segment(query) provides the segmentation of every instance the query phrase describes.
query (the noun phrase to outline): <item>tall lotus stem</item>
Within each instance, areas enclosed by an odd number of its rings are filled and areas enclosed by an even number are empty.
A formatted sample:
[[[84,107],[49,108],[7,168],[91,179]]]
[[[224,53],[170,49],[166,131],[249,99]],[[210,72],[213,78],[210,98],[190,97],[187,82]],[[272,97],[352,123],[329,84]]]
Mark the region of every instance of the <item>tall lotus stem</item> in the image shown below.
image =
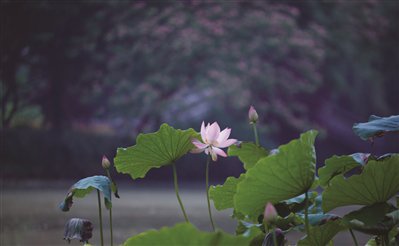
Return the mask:
[[[215,231],[215,227],[212,216],[210,203],[209,194],[209,168],[210,160],[211,156],[209,154],[207,158],[206,169],[206,181],[205,179],[206,185],[206,193],[208,209],[209,216],[211,223],[213,231]]]
[[[351,235],[354,242],[355,246],[358,246],[358,243],[356,238],[352,229],[349,229]]]
[[[101,205],[100,192],[97,188],[98,201],[99,213],[100,228],[100,232],[101,244],[102,246],[104,245],[103,234],[103,227],[102,216]]]
[[[172,163],[173,172],[174,182],[174,187],[176,195],[177,198],[183,214],[186,222],[189,223],[189,221],[183,205],[183,204],[179,195],[179,191],[177,179],[177,174],[176,170],[175,163]]]
[[[310,228],[308,216],[308,208],[309,204],[308,191],[306,191],[305,194],[305,225],[307,236],[310,237]]]
[[[255,138],[255,142],[258,147],[259,145],[259,138],[257,128],[256,123],[252,123],[253,127],[254,134]]]
[[[276,246],[278,246],[277,242],[276,231],[276,227],[277,226],[273,225],[272,234],[273,240],[273,244]]]
[[[112,205],[109,209],[109,214],[110,224],[110,228],[111,246],[113,246],[113,228],[112,213]],[[110,180],[112,180],[111,177],[109,170],[110,169],[106,169],[107,174]]]

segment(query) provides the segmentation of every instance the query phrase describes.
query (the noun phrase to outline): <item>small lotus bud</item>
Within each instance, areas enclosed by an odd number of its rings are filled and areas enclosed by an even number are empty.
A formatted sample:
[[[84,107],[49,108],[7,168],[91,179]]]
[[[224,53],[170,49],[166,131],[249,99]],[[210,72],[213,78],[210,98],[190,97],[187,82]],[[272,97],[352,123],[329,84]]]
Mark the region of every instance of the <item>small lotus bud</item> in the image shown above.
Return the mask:
[[[251,125],[252,124],[253,124],[257,122],[258,120],[258,115],[254,107],[252,106],[250,106],[248,113],[248,117]]]
[[[105,169],[109,169],[111,164],[107,157],[104,155],[103,154],[102,161],[102,167]]]
[[[264,215],[264,221],[268,223],[271,223],[275,221],[277,217],[277,212],[275,208],[272,203],[268,202],[265,208]]]
[[[77,239],[82,242],[88,243],[88,241],[92,236],[93,226],[91,222],[89,220],[77,218],[72,218],[66,223],[65,228],[64,236],[64,240],[66,240],[69,242],[73,239]]]

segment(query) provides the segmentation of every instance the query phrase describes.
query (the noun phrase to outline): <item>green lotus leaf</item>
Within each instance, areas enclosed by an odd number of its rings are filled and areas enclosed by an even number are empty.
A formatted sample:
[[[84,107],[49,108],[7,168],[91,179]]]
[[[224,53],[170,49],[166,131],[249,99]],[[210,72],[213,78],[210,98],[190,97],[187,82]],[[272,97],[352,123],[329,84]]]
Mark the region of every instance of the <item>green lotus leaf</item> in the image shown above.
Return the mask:
[[[304,209],[305,205],[305,194],[302,194],[298,196],[293,198],[282,201],[274,205],[279,215],[283,217],[287,216],[292,212],[297,213],[295,212],[299,212]],[[308,192],[309,206],[311,203],[312,205],[315,200],[318,194],[317,192]]]
[[[276,226],[277,227],[285,231],[289,230],[292,228],[299,226],[303,224],[303,220],[299,215],[294,213],[290,213],[290,214],[284,217],[282,217],[278,216],[275,222],[274,222]],[[263,226],[267,226],[269,225],[265,225]]]
[[[266,203],[271,202],[275,204],[284,200],[292,198],[304,193],[312,186],[315,178],[315,154],[314,143],[317,131],[311,130],[301,135],[299,139],[293,140],[288,144],[280,146],[277,154],[268,156],[258,161],[255,166],[249,169],[245,175],[245,179],[238,184],[237,188],[237,192],[234,198],[234,207],[243,214],[249,215],[252,220],[256,220],[259,215],[263,213]]]
[[[318,214],[310,214],[308,215],[309,223],[310,225],[315,226],[321,225],[324,224],[329,221],[333,221],[339,219],[340,217],[334,214],[316,213]],[[301,214],[301,217],[304,219],[305,216]]]
[[[247,170],[255,165],[260,159],[266,157],[269,153],[270,152],[262,147],[250,142],[243,142],[238,145],[233,145],[228,148],[228,155],[231,156],[237,156],[242,163],[244,164],[244,168]]]
[[[160,167],[171,164],[191,150],[194,146],[191,142],[191,138],[199,136],[193,129],[183,130],[177,130],[166,124],[162,124],[159,130],[155,133],[139,134],[136,140],[136,145],[126,148],[117,148],[117,154],[114,160],[115,166],[118,172],[128,174],[134,179],[139,178],[143,178],[150,169]]]
[[[343,221],[347,226],[351,228],[368,234],[375,235],[380,235],[385,234],[392,230],[393,227],[399,223],[399,211],[393,206],[387,203],[378,203],[370,206],[366,206],[358,210],[352,212],[343,217]]]
[[[364,123],[355,123],[353,127],[353,130],[361,139],[366,140],[372,138],[381,136],[388,132],[399,132],[399,115],[392,116],[386,117],[380,117],[372,115],[371,117],[370,115],[369,121]]]
[[[386,202],[399,191],[399,155],[395,154],[388,158],[385,158],[379,161],[370,160],[363,170],[361,174],[352,176],[346,179],[343,175],[338,175],[331,180],[330,186],[326,188],[322,194],[323,200],[322,207],[325,213],[337,207],[349,205],[371,205],[375,203]]]
[[[233,198],[236,193],[236,190],[237,184],[243,180],[245,176],[245,174],[241,174],[239,178],[232,177],[228,177],[223,185],[211,186],[209,190],[209,195],[211,200],[213,200],[215,208],[220,211],[225,209],[232,208],[234,207],[234,203]]]
[[[103,193],[104,197],[105,206],[109,209],[112,205],[111,198],[111,182],[108,177],[104,176],[93,176],[89,177],[79,180],[78,182],[71,186],[64,201],[59,205],[62,211],[68,211],[72,205],[72,201],[73,197],[83,198],[88,194],[95,189],[99,190]]]
[[[312,202],[312,203],[309,207],[308,209],[309,213],[316,214],[321,213],[323,212],[322,207],[322,195],[317,195]]]
[[[334,156],[330,158],[325,161],[325,166],[318,170],[320,186],[326,187],[331,179],[336,176],[340,174],[344,174],[349,171],[355,168],[360,166],[364,166],[367,162],[370,154],[366,153],[354,153],[356,154],[341,156]]]
[[[379,244],[377,242],[375,237],[374,237],[370,239],[369,239],[365,245],[366,246],[379,246]]]
[[[233,236],[228,234],[221,231],[213,232],[214,233],[204,232],[200,231],[191,224],[189,223],[180,223],[171,228],[165,227],[161,228],[159,231],[155,230],[150,230],[139,234],[128,239],[123,245],[128,246],[147,246],[160,245],[189,246],[208,245],[217,246],[222,245],[231,246],[235,245],[239,246],[244,245],[248,245],[251,239],[240,236]]]
[[[337,233],[341,231],[346,229],[346,227],[342,225],[340,220],[333,220],[335,221],[330,221],[320,226],[310,227],[310,233],[298,242],[297,246],[306,245],[306,246],[313,245],[327,245],[334,237]]]

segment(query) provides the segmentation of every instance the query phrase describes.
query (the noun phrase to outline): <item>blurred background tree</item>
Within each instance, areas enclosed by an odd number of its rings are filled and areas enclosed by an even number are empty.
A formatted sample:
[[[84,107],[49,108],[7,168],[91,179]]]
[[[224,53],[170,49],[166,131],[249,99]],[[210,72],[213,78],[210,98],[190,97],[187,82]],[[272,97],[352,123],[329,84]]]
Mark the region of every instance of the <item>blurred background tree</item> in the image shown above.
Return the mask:
[[[117,146],[132,145],[136,134],[156,130],[163,121],[178,127],[199,127],[202,120],[218,121],[233,128],[233,136],[245,140],[252,139],[246,116],[250,104],[254,105],[261,117],[261,142],[270,148],[296,137],[298,133],[310,128],[317,128],[325,134],[321,144],[321,159],[335,152],[350,153],[362,144],[351,132],[351,125],[357,121],[365,121],[370,114],[385,115],[397,114],[399,89],[399,4],[395,1],[328,2],[302,1],[103,1],[41,1],[2,1],[0,10],[1,26],[1,102],[2,138],[6,144],[2,154],[2,162],[7,164],[6,176],[17,176],[16,165],[28,175],[25,167],[40,159],[40,166],[35,175],[52,177],[70,175],[57,170],[65,164],[81,168],[83,175],[94,166],[99,166],[102,153],[113,155]],[[22,143],[36,143],[35,151]],[[20,156],[21,144],[29,155]]]

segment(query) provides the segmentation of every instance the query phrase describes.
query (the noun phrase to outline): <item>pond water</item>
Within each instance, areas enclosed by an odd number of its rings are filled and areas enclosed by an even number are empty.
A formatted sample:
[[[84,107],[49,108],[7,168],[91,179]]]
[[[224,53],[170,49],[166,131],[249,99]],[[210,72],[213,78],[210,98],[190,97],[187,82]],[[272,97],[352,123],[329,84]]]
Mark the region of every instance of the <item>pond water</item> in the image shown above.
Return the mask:
[[[1,221],[0,246],[23,245],[37,245],[48,246],[69,245],[63,239],[64,225],[67,220],[74,217],[90,219],[94,225],[93,238],[89,241],[94,245],[99,245],[98,211],[97,204],[97,197],[94,192],[83,199],[74,199],[74,204],[69,212],[63,212],[59,210],[58,205],[64,198],[68,185],[63,188],[58,184],[49,183],[35,188],[23,189],[23,186],[3,188],[1,192]],[[127,238],[149,229],[158,229],[164,226],[171,226],[184,220],[177,202],[173,188],[168,184],[156,184],[158,185],[145,186],[125,185],[120,188],[120,199],[113,199],[114,238],[115,246],[123,243]],[[181,189],[181,197],[186,208],[190,221],[201,230],[210,230],[205,194],[202,188],[202,184],[190,185],[185,189]],[[234,233],[236,222],[230,218],[231,211],[220,211],[213,210],[214,220],[218,227],[230,233]],[[104,234],[106,245],[109,245],[109,223],[108,211],[103,208]],[[352,245],[349,233],[343,232],[335,241],[335,245]],[[289,242],[291,246],[301,235],[298,233],[290,234]],[[366,236],[358,234],[359,244],[365,244]],[[78,242],[72,241],[70,245],[82,245]]]

